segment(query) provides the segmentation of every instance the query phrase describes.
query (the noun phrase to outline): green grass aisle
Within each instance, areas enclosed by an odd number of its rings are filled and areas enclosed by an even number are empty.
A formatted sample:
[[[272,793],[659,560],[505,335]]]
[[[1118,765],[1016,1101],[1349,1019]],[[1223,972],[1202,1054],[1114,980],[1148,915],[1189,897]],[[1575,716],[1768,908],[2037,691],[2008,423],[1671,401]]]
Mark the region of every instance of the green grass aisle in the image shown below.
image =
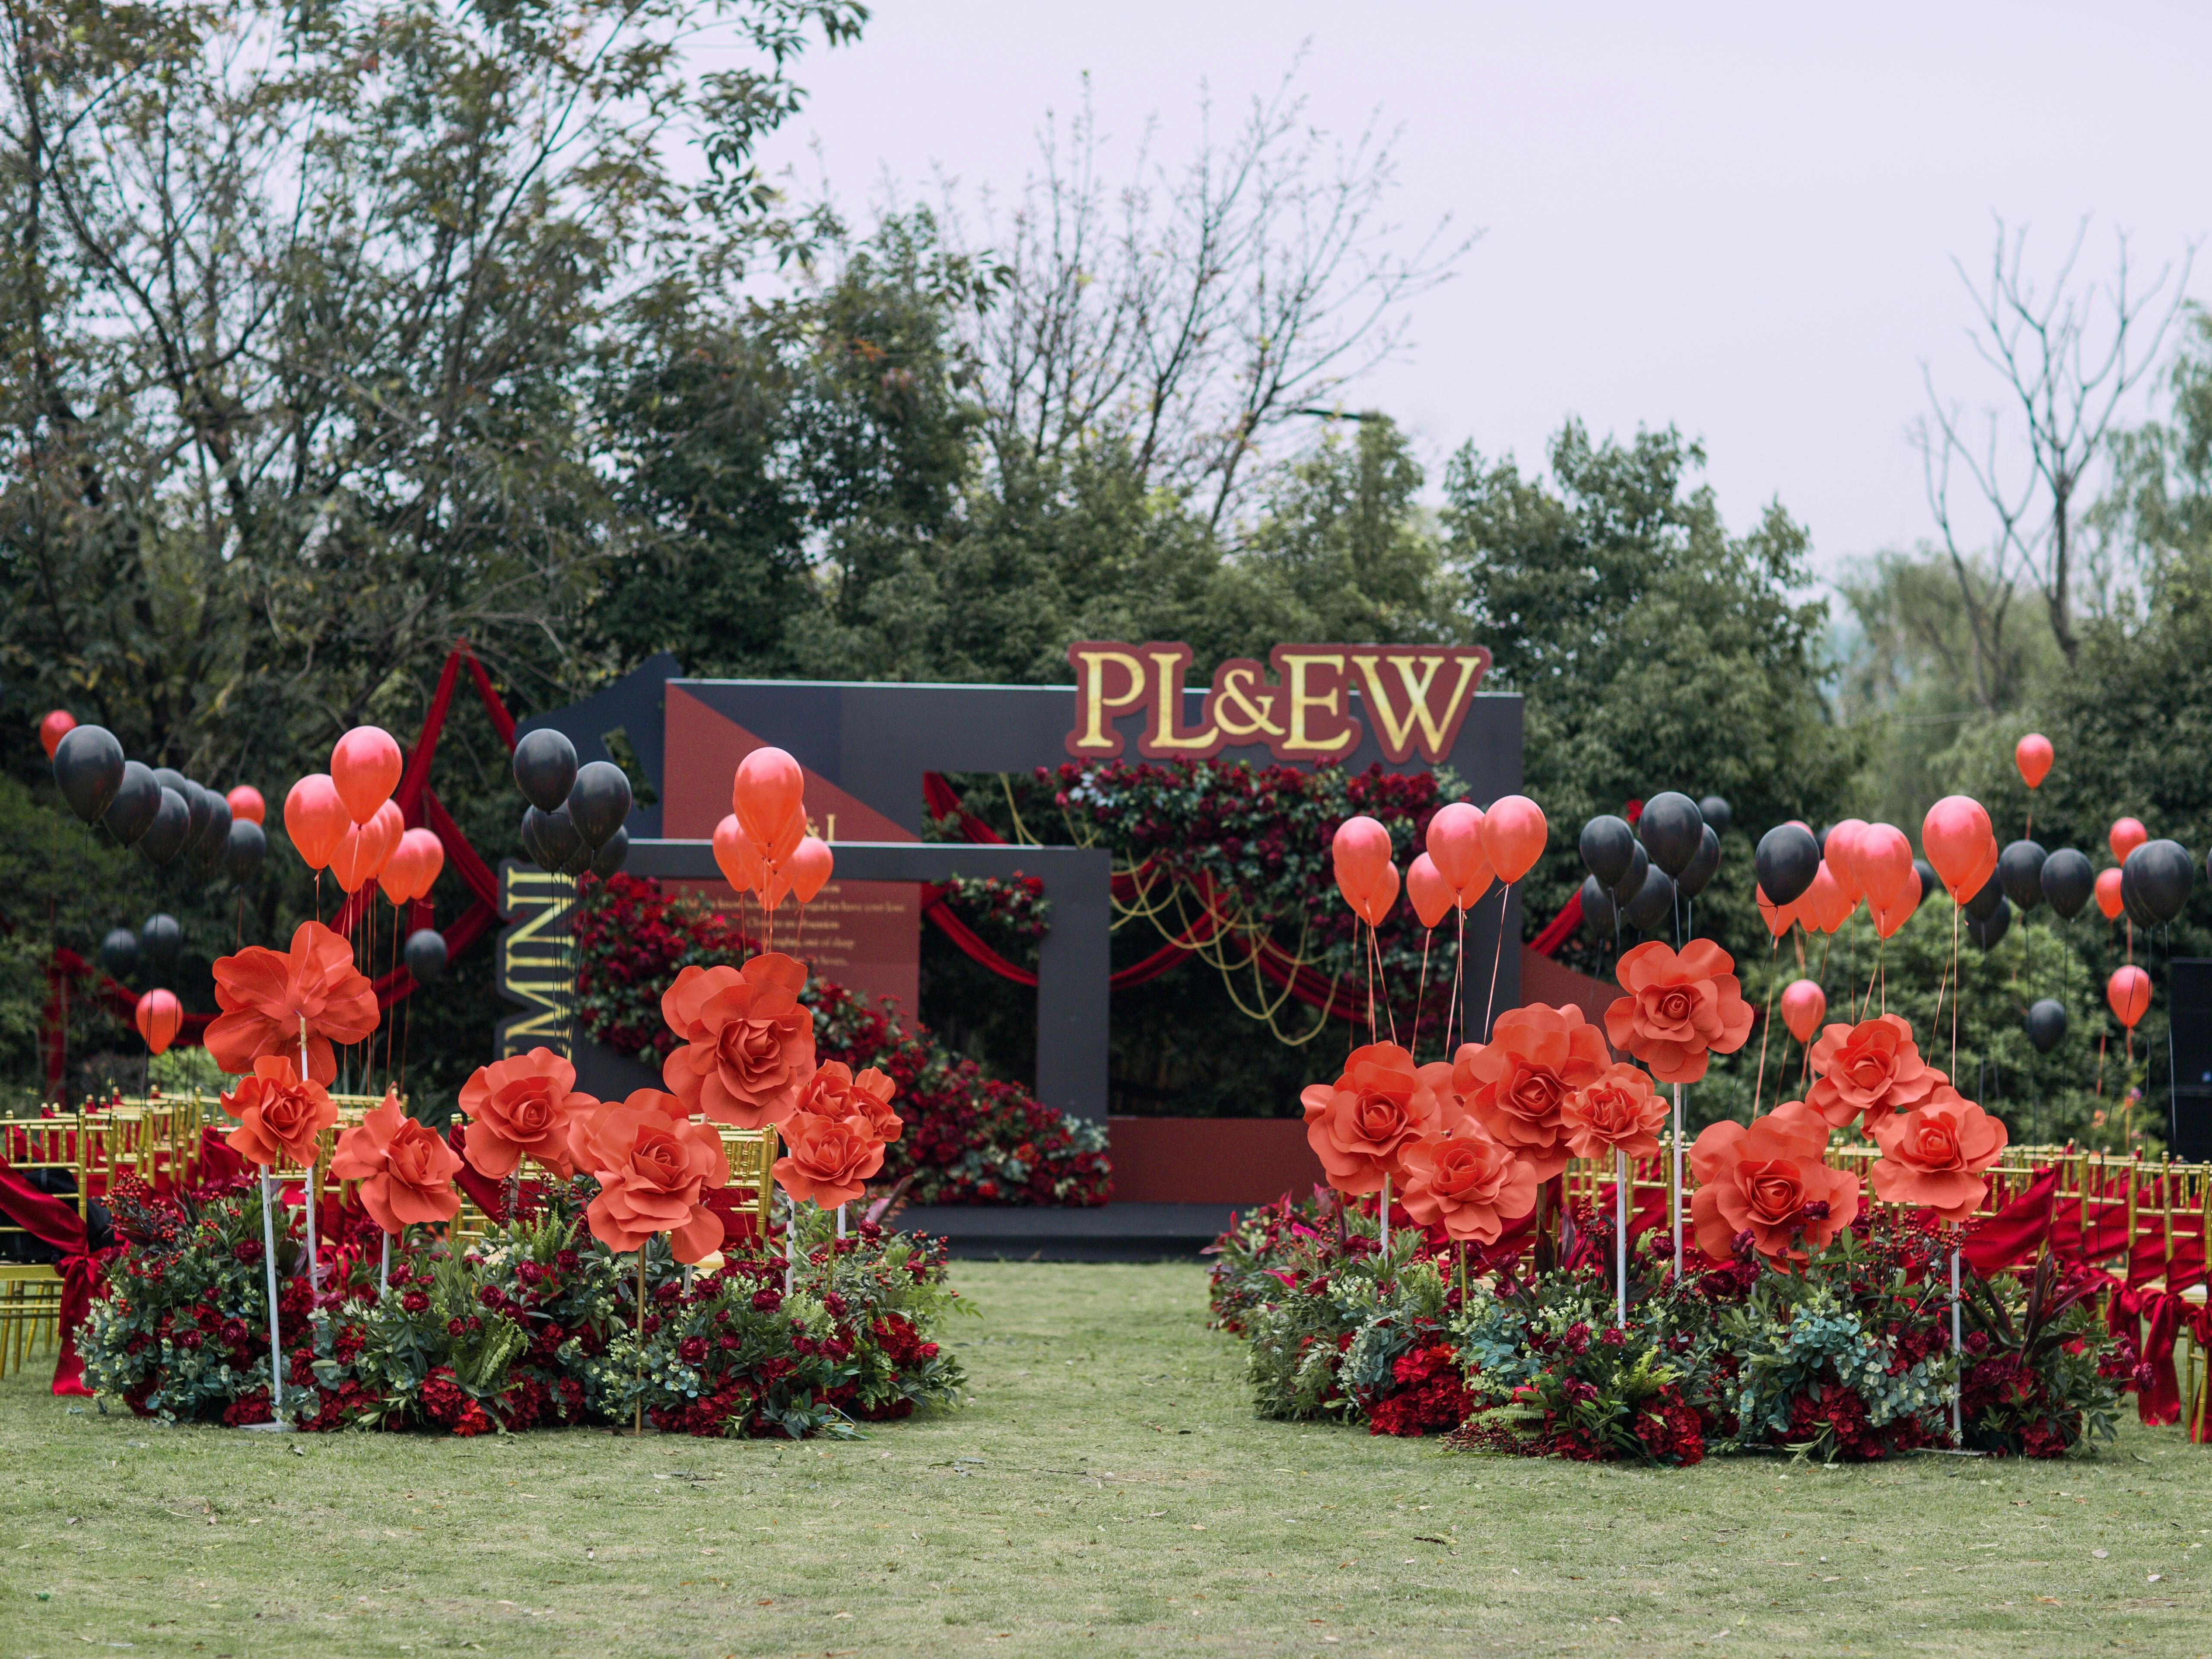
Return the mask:
[[[2212,1651],[2212,1460],[2168,1432],[2129,1431],[2098,1461],[2025,1465],[1936,1457],[1832,1472],[1761,1458],[1662,1472],[1437,1455],[1430,1444],[1252,1419],[1236,1343],[1204,1328],[1202,1274],[1194,1267],[967,1264],[957,1280],[977,1315],[951,1328],[975,1385],[969,1410],[878,1430],[863,1442],[775,1444],[568,1432],[472,1439],[171,1430],[53,1401],[21,1376],[0,1386],[0,1656],[115,1650],[234,1659],[477,1652],[535,1656],[1285,1654],[1966,1655]]]

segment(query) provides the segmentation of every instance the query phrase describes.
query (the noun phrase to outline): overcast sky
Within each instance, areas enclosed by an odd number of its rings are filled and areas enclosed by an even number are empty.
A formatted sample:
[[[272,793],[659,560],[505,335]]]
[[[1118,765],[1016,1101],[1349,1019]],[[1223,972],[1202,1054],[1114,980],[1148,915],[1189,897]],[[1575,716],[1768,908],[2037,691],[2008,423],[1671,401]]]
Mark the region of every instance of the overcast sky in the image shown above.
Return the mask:
[[[1619,434],[1671,422],[1705,441],[1723,510],[1739,529],[1775,495],[1812,529],[1820,568],[1928,533],[1920,468],[1905,431],[1925,405],[1921,364],[1970,407],[1994,395],[1962,337],[1972,313],[1951,260],[1985,265],[1995,213],[2031,225],[2031,264],[2054,264],[2084,213],[2097,216],[2083,269],[2106,274],[2116,228],[2130,232],[2138,263],[2154,271],[2212,228],[2211,5],[1681,4],[1670,7],[1143,0],[880,0],[858,47],[810,53],[799,72],[810,100],[764,157],[814,175],[813,144],[845,205],[864,207],[884,176],[926,198],[940,168],[969,186],[1018,187],[1044,112],[1073,108],[1087,71],[1101,126],[1126,154],[1149,115],[1162,118],[1161,155],[1188,152],[1202,81],[1224,109],[1272,89],[1304,42],[1312,119],[1351,137],[1376,112],[1402,130],[1399,220],[1482,228],[1457,280],[1419,302],[1404,359],[1376,373],[1346,400],[1386,410],[1413,429],[1433,469],[1464,440],[1533,465],[1565,416]],[[2212,294],[2211,257],[2191,282],[2197,298]]]

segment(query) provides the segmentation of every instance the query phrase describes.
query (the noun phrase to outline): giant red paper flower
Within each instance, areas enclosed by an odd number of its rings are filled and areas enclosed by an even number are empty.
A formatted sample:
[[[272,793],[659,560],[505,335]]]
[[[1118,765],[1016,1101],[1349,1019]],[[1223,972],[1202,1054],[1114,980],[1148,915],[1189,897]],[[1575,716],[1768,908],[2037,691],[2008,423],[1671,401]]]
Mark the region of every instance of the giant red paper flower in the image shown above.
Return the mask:
[[[450,1221],[459,1212],[460,1198],[452,1182],[463,1164],[444,1139],[403,1112],[395,1098],[388,1097],[340,1136],[330,1171],[335,1178],[356,1183],[355,1190],[364,1208],[386,1233],[398,1234],[408,1224]]]
[[[555,1052],[543,1046],[477,1069],[459,1091],[457,1109],[471,1121],[463,1152],[470,1165],[490,1179],[504,1179],[527,1157],[556,1177],[566,1178],[574,1172],[569,1146],[569,1128],[575,1116],[599,1104],[593,1097],[576,1091],[574,1066]]]
[[[800,1092],[796,1115],[810,1115],[830,1119],[859,1118],[866,1122],[879,1143],[896,1141],[902,1134],[903,1123],[892,1105],[894,1083],[879,1067],[869,1066],[855,1075],[849,1066],[837,1061],[823,1062]]]
[[[1656,1154],[1661,1147],[1655,1132],[1668,1120],[1668,1104],[1656,1093],[1650,1078],[1640,1068],[1622,1062],[1607,1066],[1596,1079],[1565,1095],[1560,1108],[1560,1127],[1567,1146],[1575,1156],[1589,1159],[1610,1159],[1616,1152],[1626,1152],[1632,1158]]]
[[[719,1121],[749,1129],[781,1122],[798,1109],[799,1092],[816,1066],[812,1012],[797,1000],[806,978],[805,965],[781,953],[757,955],[741,969],[685,967],[663,994],[661,1005],[666,1024],[686,1045],[672,1052],[663,1064],[664,1082],[688,1107]]]
[[[1925,1062],[1917,1048],[1910,1024],[1899,1016],[1885,1014],[1854,1025],[1834,1024],[1826,1026],[1809,1052],[1808,1063],[1814,1078],[1805,1099],[1832,1127],[1844,1128],[1860,1117],[1868,1133],[1889,1115],[1927,1103],[1948,1080],[1944,1073]]]
[[[1494,1244],[1505,1225],[1527,1215],[1534,1208],[1539,1182],[1532,1165],[1470,1119],[1463,1119],[1453,1132],[1427,1133],[1404,1147],[1400,1156],[1404,1183],[1402,1200],[1408,1212],[1424,1226],[1442,1224],[1451,1239]]]
[[[1563,1170],[1569,1155],[1561,1138],[1560,1107],[1567,1094],[1596,1081],[1609,1063],[1603,1036],[1577,1007],[1531,1005],[1498,1015],[1487,1045],[1466,1044],[1458,1050],[1454,1066],[1454,1083],[1471,1115],[1492,1136],[1528,1161],[1540,1182]]]
[[[787,1149],[773,1166],[774,1177],[795,1199],[808,1199],[826,1208],[854,1201],[864,1194],[866,1182],[882,1169],[885,1144],[866,1115],[827,1117],[803,1112],[793,1115],[779,1126]]]
[[[337,1122],[337,1109],[321,1084],[312,1079],[303,1082],[291,1057],[268,1054],[253,1060],[251,1073],[241,1078],[234,1090],[219,1096],[224,1109],[241,1121],[227,1136],[228,1146],[244,1162],[266,1169],[309,1170],[319,1154],[318,1136]]]
[[[659,1091],[643,1088],[617,1102],[580,1113],[570,1123],[569,1143],[573,1164],[598,1182],[601,1189],[586,1211],[590,1230],[610,1250],[618,1254],[641,1249],[655,1233],[667,1232],[677,1261],[695,1263],[720,1248],[725,1232],[723,1220],[701,1200],[703,1192],[726,1185],[730,1172],[720,1135],[711,1125],[693,1122],[681,1101]]]
[[[1960,1223],[1971,1218],[1987,1194],[1985,1170],[1996,1162],[2009,1139],[2005,1125],[1945,1084],[1924,1103],[1875,1122],[1869,1133],[1883,1152],[1870,1171],[1875,1194],[1884,1201],[1930,1209],[1946,1222]]]
[[[1661,1082],[1695,1084],[1705,1076],[1710,1053],[1733,1053],[1745,1043],[1753,1024],[1753,1011],[1741,996],[1730,955],[1710,940],[1693,939],[1679,954],[1661,941],[1648,941],[1623,954],[1616,965],[1617,979],[1629,994],[1611,1003],[1606,1013],[1606,1033],[1612,1044],[1643,1060]]]
[[[1747,1127],[1729,1121],[1714,1124],[1701,1133],[1691,1152],[1692,1169],[1702,1183],[1692,1198],[1691,1212],[1698,1245],[1709,1256],[1725,1261],[1745,1242],[1771,1261],[1802,1261],[1826,1246],[1856,1217],[1860,1206],[1859,1180],[1826,1164],[1823,1158],[1828,1131],[1826,1122],[1801,1103],[1790,1102]]]
[[[1406,1049],[1393,1042],[1379,1042],[1354,1048],[1335,1084],[1308,1085],[1300,1095],[1309,1139],[1333,1188],[1353,1196],[1377,1191],[1396,1166],[1401,1149],[1439,1125],[1440,1105]]]
[[[219,1014],[207,1029],[204,1042],[210,1056],[226,1073],[244,1074],[261,1056],[289,1053],[296,1065],[305,1023],[309,1078],[325,1086],[337,1079],[337,1063],[332,1044],[360,1042],[374,1031],[379,1020],[375,998],[368,981],[354,966],[348,941],[318,921],[301,922],[285,953],[257,945],[217,959],[213,969]]]

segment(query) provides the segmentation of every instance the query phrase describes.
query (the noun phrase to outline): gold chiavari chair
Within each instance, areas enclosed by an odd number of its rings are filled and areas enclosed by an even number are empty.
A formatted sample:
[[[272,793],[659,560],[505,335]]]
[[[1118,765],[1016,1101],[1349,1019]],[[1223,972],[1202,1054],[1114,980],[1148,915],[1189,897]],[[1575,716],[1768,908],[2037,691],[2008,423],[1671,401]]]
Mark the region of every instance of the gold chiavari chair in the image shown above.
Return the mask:
[[[52,1264],[0,1259],[0,1377],[25,1366],[32,1352],[58,1346],[63,1282],[58,1267]],[[11,1169],[26,1178],[42,1171],[66,1171],[74,1187],[73,1202],[82,1222],[86,1213],[86,1177],[78,1156],[84,1143],[80,1114],[10,1121],[6,1124],[5,1146]],[[36,1243],[35,1236],[0,1212],[0,1241]]]
[[[773,1124],[754,1131],[717,1125],[731,1172],[728,1190],[733,1194],[751,1194],[738,1213],[752,1217],[757,1239],[765,1240],[769,1235],[774,1188],[773,1168],[780,1152],[780,1136]]]

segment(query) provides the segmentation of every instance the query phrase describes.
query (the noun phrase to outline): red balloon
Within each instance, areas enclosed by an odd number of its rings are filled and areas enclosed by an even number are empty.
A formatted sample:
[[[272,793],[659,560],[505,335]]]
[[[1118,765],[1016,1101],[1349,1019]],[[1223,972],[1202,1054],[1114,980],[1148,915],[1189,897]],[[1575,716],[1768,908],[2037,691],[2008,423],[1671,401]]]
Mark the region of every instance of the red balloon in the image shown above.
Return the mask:
[[[2123,872],[2117,867],[2099,872],[2095,879],[2094,894],[2098,907],[2108,921],[2117,920],[2123,912],[2122,883]]]
[[[1908,879],[1903,890],[1890,904],[1870,907],[1878,938],[1885,940],[1896,933],[1916,911],[1923,896],[1921,879],[1917,872],[1908,866],[1907,873]]]
[[[1486,891],[1496,878],[1485,851],[1474,872],[1473,879],[1455,890],[1455,902],[1461,911],[1470,909]]]
[[[2021,738],[2015,745],[2014,756],[2016,766],[2027,787],[2032,790],[2038,788],[2051,769],[2054,758],[2053,745],[2048,738],[2039,733],[2032,732]]]
[[[329,775],[319,774],[302,777],[289,791],[283,811],[284,827],[297,852],[310,869],[319,871],[328,866],[342,836],[352,828],[349,816]]]
[[[801,839],[785,867],[794,894],[800,905],[810,902],[832,875],[835,858],[827,842],[809,835]]]
[[[1955,902],[1963,902],[1975,895],[1995,872],[1997,851],[1988,814],[1980,804],[1964,795],[1951,795],[1938,801],[1927,813],[1923,828],[1923,846],[1929,862]]]
[[[1486,886],[1490,878],[1490,864],[1482,842],[1483,812],[1469,802],[1453,802],[1441,808],[1431,818],[1424,840],[1427,855],[1442,880],[1455,891],[1478,884]]]
[[[803,800],[805,775],[795,759],[782,749],[765,745],[749,753],[738,768],[732,784],[732,808],[744,833],[763,856],[778,861],[789,856],[805,833]],[[787,834],[792,819],[799,819],[797,834]]]
[[[402,838],[403,844],[411,842],[417,848],[418,875],[415,890],[410,898],[418,900],[428,896],[442,871],[446,854],[441,841],[434,832],[425,829],[405,830]]]
[[[1332,858],[1340,890],[1347,894],[1347,902],[1358,906],[1350,896],[1365,892],[1390,861],[1393,847],[1388,830],[1376,820],[1363,814],[1346,819],[1334,832],[1331,843]]]
[[[1386,861],[1381,873],[1352,907],[1357,914],[1371,927],[1378,927],[1395,905],[1400,888],[1400,875],[1395,865]]]
[[[1778,939],[1788,932],[1790,927],[1798,921],[1797,901],[1787,905],[1777,906],[1761,888],[1755,887],[1755,898],[1763,920],[1773,938]]]
[[[226,799],[231,809],[233,820],[264,824],[265,821],[265,802],[259,791],[253,787],[241,784],[228,790]]]
[[[1515,794],[1501,798],[1486,812],[1482,824],[1482,839],[1492,866],[1500,881],[1509,885],[1526,874],[1542,855],[1547,841],[1548,829],[1544,814],[1536,803],[1524,796]]]
[[[330,866],[342,890],[349,895],[380,875],[398,848],[405,829],[398,805],[387,799],[378,808],[367,823],[348,826],[331,855]]]
[[[1914,873],[1911,842],[1901,830],[1887,823],[1873,823],[1859,833],[1854,844],[1853,861],[1871,908],[1893,906],[1905,893]]]
[[[1853,818],[1842,821],[1832,830],[1823,854],[1841,892],[1853,908],[1866,895],[1867,888],[1858,864],[1859,848],[1870,826],[1863,820]],[[1844,911],[1846,920],[1850,911]]]
[[[353,823],[366,825],[390,799],[402,775],[403,762],[400,748],[390,734],[377,726],[361,726],[349,731],[335,744],[331,758],[331,776]]]
[[[443,865],[443,846],[434,832],[421,828],[404,830],[395,849],[376,878],[387,900],[396,907],[427,896]]]
[[[2131,817],[2124,817],[2112,823],[2108,836],[2108,842],[2116,862],[2124,866],[2131,853],[2148,840],[2147,830],[2140,821]]]
[[[1425,852],[1418,856],[1409,866],[1405,879],[1406,893],[1424,929],[1433,929],[1452,911],[1455,900],[1455,890],[1434,864],[1431,854]]]
[[[134,1012],[134,1024],[152,1054],[158,1055],[167,1050],[181,1028],[183,1017],[180,1004],[173,993],[163,988],[153,988],[141,994]]]
[[[1847,897],[1829,862],[1825,858],[1818,866],[1813,883],[1795,903],[1798,916],[1810,930],[1826,935],[1833,935],[1847,921],[1856,906]]]
[[[2106,994],[2108,1004],[2117,1019],[2131,1031],[2148,1010],[2152,989],[2149,976],[2142,968],[2128,964],[2115,970],[2108,981]]]
[[[1808,1042],[1826,1016],[1826,1006],[1825,993],[1817,982],[1802,978],[1790,983],[1782,993],[1779,1000],[1785,1024],[1794,1037],[1802,1043]]]
[[[789,875],[777,864],[771,862],[763,864],[763,872],[758,891],[761,901],[767,910],[772,913],[779,908],[783,899],[793,891]]]
[[[40,723],[39,731],[41,744],[48,761],[52,760],[61,740],[77,723],[73,717],[64,710],[56,709],[46,714]]]
[[[741,894],[757,890],[763,873],[760,859],[747,839],[734,812],[720,820],[712,836],[713,854],[726,879],[736,891]]]

